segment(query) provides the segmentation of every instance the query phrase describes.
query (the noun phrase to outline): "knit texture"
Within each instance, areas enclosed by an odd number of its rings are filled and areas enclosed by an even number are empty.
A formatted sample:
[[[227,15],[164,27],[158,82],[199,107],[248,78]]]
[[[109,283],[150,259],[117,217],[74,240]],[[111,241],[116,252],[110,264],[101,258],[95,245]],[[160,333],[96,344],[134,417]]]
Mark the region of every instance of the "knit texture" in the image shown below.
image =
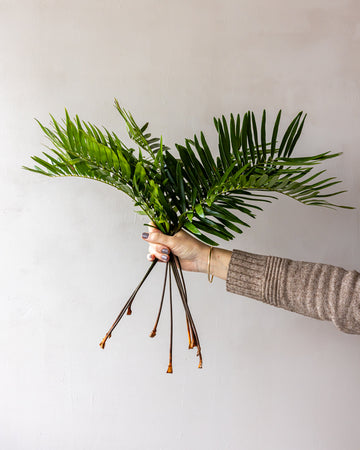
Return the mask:
[[[234,249],[232,253],[226,280],[226,289],[230,292],[256,299],[275,306],[321,320],[331,320],[337,328],[343,332],[351,334],[360,334],[360,273],[354,270],[348,271],[340,267],[325,264],[299,261],[273,256],[255,254]]]

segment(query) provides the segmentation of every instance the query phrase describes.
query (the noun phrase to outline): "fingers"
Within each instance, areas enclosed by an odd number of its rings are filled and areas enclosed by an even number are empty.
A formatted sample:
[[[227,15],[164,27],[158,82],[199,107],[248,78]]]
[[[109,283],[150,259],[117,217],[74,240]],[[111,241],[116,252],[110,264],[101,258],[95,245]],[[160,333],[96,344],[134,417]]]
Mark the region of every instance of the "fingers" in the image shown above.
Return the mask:
[[[165,262],[169,260],[170,250],[170,249],[161,245],[157,244],[155,245],[150,245],[149,248],[149,258],[153,256],[157,258],[158,260],[163,261]],[[153,261],[154,258],[149,259]]]
[[[167,247],[160,244],[153,244],[149,245],[149,253],[156,254],[170,254],[170,249]]]
[[[169,255],[165,254],[153,254],[149,253],[147,256],[147,258],[149,261],[153,261],[156,257],[159,261],[163,262],[167,262],[169,259]]]
[[[169,261],[170,249],[165,243],[169,243],[170,236],[167,236],[157,229],[152,227],[148,227],[148,232],[142,233],[142,239],[143,239],[150,243],[149,248],[149,252],[146,258],[150,261],[152,261],[156,258],[163,262]]]

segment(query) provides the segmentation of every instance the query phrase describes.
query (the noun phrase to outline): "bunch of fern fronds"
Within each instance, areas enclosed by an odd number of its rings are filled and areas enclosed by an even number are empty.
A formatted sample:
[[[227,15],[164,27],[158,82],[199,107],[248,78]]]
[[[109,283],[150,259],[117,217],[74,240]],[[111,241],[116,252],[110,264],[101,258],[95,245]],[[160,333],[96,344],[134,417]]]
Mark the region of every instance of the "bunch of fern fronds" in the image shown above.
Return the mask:
[[[326,198],[346,191],[324,193],[325,189],[340,182],[333,177],[314,180],[326,170],[310,174],[314,165],[341,154],[328,152],[306,157],[292,157],[293,150],[301,134],[306,116],[300,111],[289,125],[280,140],[278,134],[281,115],[281,109],[277,116],[269,139],[266,132],[266,111],[263,111],[259,132],[254,113],[248,111],[242,117],[230,115],[229,124],[224,116],[213,119],[218,138],[219,156],[214,157],[203,133],[185,141],[184,145],[176,144],[178,155],[174,155],[163,142],[162,138],[152,137],[148,130],[148,123],[138,126],[132,115],[115,101],[115,105],[126,124],[129,136],[137,148],[128,147],[116,134],[105,129],[101,130],[93,124],[80,120],[77,115],[73,120],[65,109],[66,117],[60,124],[53,116],[51,129],[38,122],[50,142],[49,152],[43,152],[44,157],[32,156],[36,167],[25,169],[48,176],[58,177],[73,176],[97,180],[115,187],[131,197],[140,214],[144,214],[164,233],[172,235],[183,228],[210,245],[218,245],[214,237],[229,240],[235,237],[233,233],[243,233],[242,227],[250,225],[244,221],[245,216],[255,218],[254,210],[263,210],[256,202],[269,202],[277,197],[263,193],[271,192],[284,194],[304,204],[328,207],[353,208],[329,203]],[[170,357],[168,372],[172,372],[172,303],[171,272],[174,277],[184,306],[189,338],[189,348],[197,347],[201,368],[202,360],[199,338],[189,309],[185,285],[179,260],[171,254],[165,270],[165,277],[158,316],[151,336],[155,336],[164,298],[166,283],[169,279],[171,324]],[[102,347],[125,312],[131,313],[131,306],[137,292],[155,265],[155,260],[134,292],[101,343]]]

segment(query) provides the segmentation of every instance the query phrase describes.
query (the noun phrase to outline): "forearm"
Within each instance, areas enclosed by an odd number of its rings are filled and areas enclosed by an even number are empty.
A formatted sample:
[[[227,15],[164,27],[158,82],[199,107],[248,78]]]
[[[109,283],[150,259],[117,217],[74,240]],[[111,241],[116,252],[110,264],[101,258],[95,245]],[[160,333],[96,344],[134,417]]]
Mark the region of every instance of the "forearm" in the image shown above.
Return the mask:
[[[228,291],[256,299],[269,304],[321,320],[330,320],[343,332],[354,334],[360,334],[360,273],[325,264],[298,261],[272,256],[254,254],[234,249],[229,264],[226,287]]]
[[[209,256],[210,246],[203,250],[200,258],[199,259],[199,271],[205,273],[209,272],[216,277],[226,280],[232,252],[228,250],[219,248],[216,247],[212,249],[209,265]]]

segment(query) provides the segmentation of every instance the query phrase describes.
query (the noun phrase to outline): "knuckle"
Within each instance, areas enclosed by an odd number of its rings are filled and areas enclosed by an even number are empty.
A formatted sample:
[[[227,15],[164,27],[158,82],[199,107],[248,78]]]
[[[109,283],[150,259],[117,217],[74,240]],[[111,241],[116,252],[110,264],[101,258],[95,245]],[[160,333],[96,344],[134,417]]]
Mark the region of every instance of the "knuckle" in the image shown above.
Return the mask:
[[[152,230],[149,234],[149,236],[148,240],[152,242],[156,242],[158,238],[157,235],[157,233],[153,231]]]
[[[156,247],[156,251],[160,254],[164,253],[163,252],[164,246],[161,244],[157,244]]]

